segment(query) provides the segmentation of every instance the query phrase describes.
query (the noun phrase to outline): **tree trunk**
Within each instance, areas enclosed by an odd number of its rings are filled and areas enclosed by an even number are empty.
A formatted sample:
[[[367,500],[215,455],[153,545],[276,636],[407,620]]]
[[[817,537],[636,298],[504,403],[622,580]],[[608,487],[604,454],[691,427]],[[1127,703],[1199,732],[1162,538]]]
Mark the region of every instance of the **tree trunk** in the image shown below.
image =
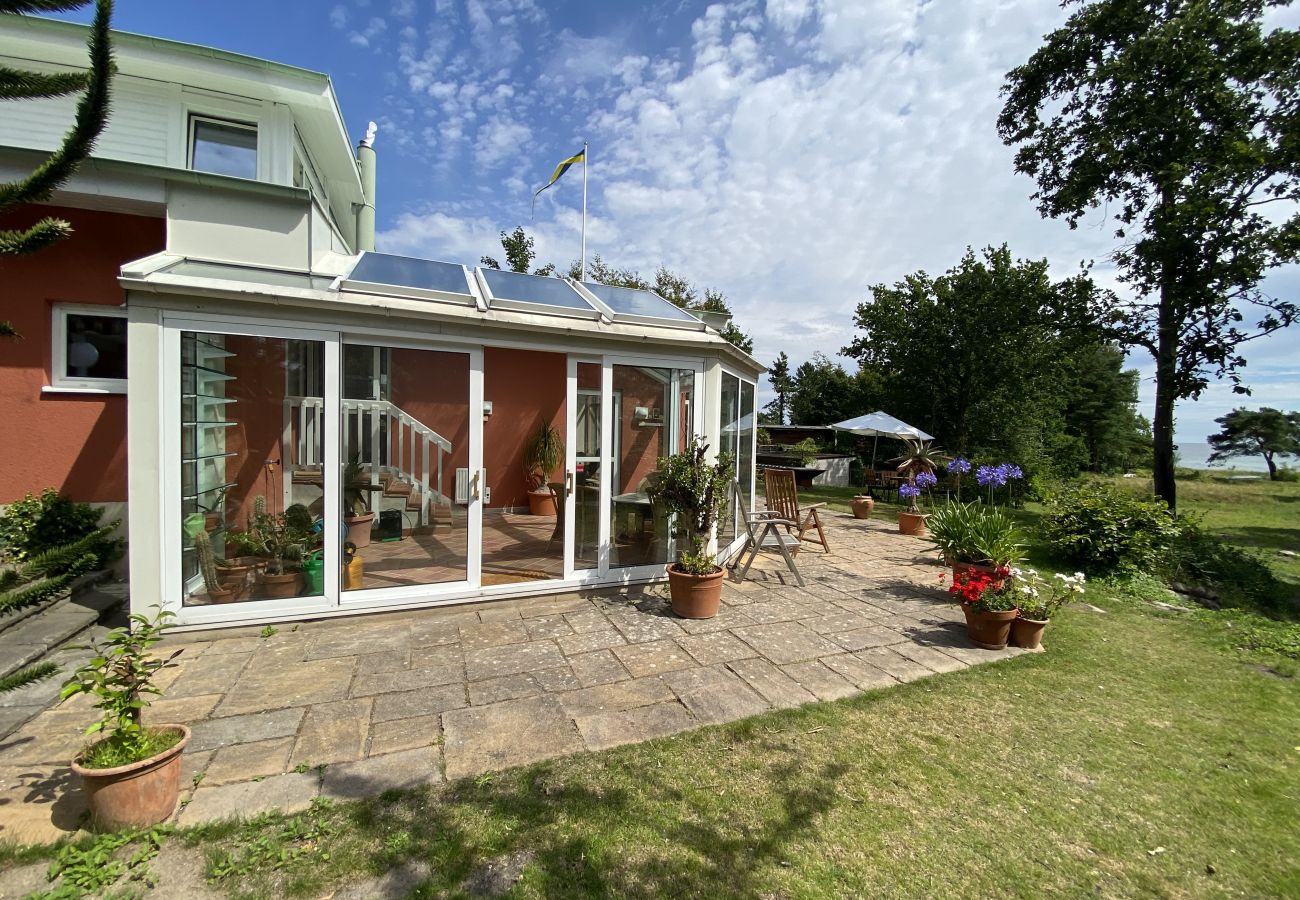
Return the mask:
[[[1273,453],[1267,451],[1263,454],[1267,465],[1269,473],[1270,481],[1277,481],[1277,468],[1273,457]]]
[[[1161,285],[1158,325],[1155,377],[1156,389],[1153,422],[1153,481],[1155,494],[1166,501],[1171,511],[1176,511],[1176,489],[1173,434],[1174,426],[1175,387],[1177,356],[1177,325],[1173,310],[1173,287],[1167,283]]]

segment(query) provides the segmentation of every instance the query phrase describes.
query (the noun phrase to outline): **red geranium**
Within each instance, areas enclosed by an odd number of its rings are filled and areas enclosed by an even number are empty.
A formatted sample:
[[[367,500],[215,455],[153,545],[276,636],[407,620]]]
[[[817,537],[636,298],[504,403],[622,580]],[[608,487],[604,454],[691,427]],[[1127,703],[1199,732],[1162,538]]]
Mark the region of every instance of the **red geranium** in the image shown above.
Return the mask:
[[[995,579],[987,573],[967,571],[955,573],[953,584],[948,589],[949,593],[958,595],[960,602],[964,604],[973,604],[979,601],[985,591],[995,586]]]

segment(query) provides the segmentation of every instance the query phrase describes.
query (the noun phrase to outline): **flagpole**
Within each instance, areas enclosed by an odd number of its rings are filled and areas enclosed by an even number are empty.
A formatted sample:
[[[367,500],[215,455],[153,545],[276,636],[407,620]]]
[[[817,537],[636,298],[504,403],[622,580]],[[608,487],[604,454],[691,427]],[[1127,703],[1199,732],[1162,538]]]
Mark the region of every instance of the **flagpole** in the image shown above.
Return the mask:
[[[581,245],[581,259],[580,280],[585,282],[586,274],[586,231],[587,209],[587,187],[589,164],[588,144],[584,140],[583,162],[584,168],[583,201]]]

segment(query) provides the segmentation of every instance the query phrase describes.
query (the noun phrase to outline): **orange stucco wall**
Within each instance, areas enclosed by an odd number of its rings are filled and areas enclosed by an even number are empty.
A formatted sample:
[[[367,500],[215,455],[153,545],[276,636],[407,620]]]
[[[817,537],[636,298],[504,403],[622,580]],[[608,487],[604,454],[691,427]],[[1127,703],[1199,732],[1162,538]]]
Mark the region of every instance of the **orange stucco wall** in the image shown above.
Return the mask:
[[[391,354],[391,397],[394,404],[448,440],[453,448],[451,454],[443,458],[442,492],[448,496],[454,496],[455,469],[468,467],[469,431],[469,357],[462,353],[404,349],[392,349]],[[436,452],[430,451],[430,481],[435,484],[437,471]],[[396,459],[398,435],[390,435],[390,458]],[[404,458],[409,459],[411,445],[409,435],[405,439]],[[413,471],[418,474],[423,460],[417,455]]]
[[[490,507],[526,507],[528,503],[523,463],[525,448],[541,421],[549,421],[564,436],[566,425],[566,397],[567,358],[564,354],[488,347],[484,351],[484,399],[493,402],[493,415],[484,423],[484,466],[492,492]],[[560,480],[563,470],[558,466],[551,478]]]
[[[6,423],[0,435],[0,504],[52,486],[78,501],[109,502],[127,499],[126,395],[41,393],[50,382],[52,306],[56,301],[121,306],[126,296],[116,281],[121,264],[160,251],[166,243],[163,219],[98,211],[32,205],[0,217],[0,229],[25,228],[48,214],[71,221],[75,232],[69,238],[32,255],[0,259],[0,319],[11,321],[23,340],[0,342],[0,422]]]

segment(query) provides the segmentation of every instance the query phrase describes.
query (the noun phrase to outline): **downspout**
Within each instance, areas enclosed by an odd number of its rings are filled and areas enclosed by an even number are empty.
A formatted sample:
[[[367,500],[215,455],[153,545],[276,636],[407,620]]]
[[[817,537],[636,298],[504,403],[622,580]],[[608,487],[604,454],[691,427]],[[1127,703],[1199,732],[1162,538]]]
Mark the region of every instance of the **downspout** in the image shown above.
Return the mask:
[[[377,129],[376,122],[370,121],[365,136],[359,143],[357,150],[357,163],[363,189],[363,202],[356,207],[357,213],[356,242],[358,251],[373,251],[375,247],[375,232],[376,214],[375,205],[376,183],[376,156],[373,145]]]

